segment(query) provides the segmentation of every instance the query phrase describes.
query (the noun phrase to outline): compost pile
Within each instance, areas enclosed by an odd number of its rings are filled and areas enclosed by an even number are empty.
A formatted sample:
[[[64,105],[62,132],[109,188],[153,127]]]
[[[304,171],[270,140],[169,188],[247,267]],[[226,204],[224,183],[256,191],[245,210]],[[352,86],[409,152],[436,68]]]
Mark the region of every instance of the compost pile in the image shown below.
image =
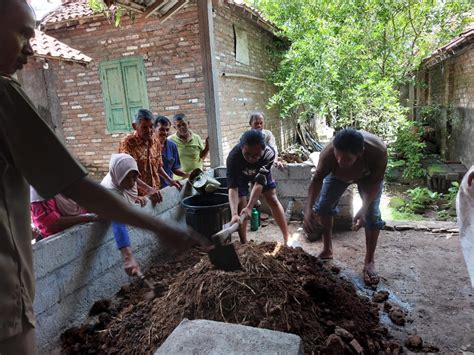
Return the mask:
[[[217,270],[211,265],[205,253],[194,249],[174,261],[157,265],[147,276],[169,286],[162,296],[150,301],[144,297],[148,289],[138,283],[122,288],[114,302],[105,300],[92,310],[95,315],[85,324],[78,328],[71,328],[62,335],[63,353],[106,353],[111,354],[126,353],[149,354],[154,352],[183,319],[207,319],[264,328],[297,334],[303,338],[305,353],[361,353],[362,348],[368,353],[397,353],[402,350],[401,346],[389,337],[386,329],[379,324],[378,307],[367,299],[357,296],[354,287],[339,276],[337,268],[327,269],[320,260],[306,253],[300,248],[288,248],[275,243],[250,244],[242,245],[237,243],[236,247],[243,269],[236,272],[225,272]]]

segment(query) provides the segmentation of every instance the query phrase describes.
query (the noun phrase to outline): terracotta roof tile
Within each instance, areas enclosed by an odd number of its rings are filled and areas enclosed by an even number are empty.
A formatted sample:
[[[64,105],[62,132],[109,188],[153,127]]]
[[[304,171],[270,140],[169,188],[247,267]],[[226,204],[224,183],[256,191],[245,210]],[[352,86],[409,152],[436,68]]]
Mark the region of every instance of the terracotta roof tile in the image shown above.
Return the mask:
[[[31,42],[34,53],[34,55],[38,57],[59,59],[60,60],[76,62],[83,63],[88,63],[93,60],[78,50],[74,49],[52,37],[38,30],[35,30],[35,38],[33,38]]]
[[[87,0],[68,0],[63,4],[42,19],[42,25],[48,25],[75,20],[82,18],[89,17],[96,15],[92,9],[88,5]]]

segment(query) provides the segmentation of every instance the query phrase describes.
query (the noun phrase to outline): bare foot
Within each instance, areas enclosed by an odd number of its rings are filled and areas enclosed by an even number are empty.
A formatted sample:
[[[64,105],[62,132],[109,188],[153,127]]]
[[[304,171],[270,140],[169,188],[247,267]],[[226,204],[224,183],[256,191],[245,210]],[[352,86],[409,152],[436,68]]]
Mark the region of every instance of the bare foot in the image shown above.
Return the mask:
[[[318,256],[320,259],[325,260],[332,260],[333,258],[332,250],[324,250],[324,248]]]
[[[375,272],[375,267],[374,263],[368,263],[364,265],[363,274],[363,278],[366,285],[376,285],[380,282],[380,278],[376,271]]]

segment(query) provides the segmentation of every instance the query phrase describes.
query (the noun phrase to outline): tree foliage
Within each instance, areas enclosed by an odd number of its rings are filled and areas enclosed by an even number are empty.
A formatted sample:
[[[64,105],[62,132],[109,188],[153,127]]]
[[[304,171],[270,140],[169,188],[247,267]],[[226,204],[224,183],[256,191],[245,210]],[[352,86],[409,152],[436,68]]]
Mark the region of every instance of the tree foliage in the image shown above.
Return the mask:
[[[250,4],[256,7],[271,21],[281,29],[281,34],[289,40],[289,49],[282,54],[279,67],[271,78],[280,89],[270,103],[280,105],[283,117],[303,108],[306,117],[316,115],[324,116],[333,127],[353,126],[387,136],[394,133],[395,123],[404,119],[404,109],[399,103],[398,87],[406,82],[425,56],[459,32],[468,19],[464,14],[470,6],[468,0],[438,1],[409,0],[249,0]]]

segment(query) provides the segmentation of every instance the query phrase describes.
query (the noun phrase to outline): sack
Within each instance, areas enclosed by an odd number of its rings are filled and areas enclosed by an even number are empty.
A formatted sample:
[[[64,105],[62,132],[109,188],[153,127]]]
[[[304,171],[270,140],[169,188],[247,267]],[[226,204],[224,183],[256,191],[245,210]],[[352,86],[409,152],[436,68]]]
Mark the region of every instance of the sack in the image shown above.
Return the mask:
[[[471,177],[471,186],[469,186],[468,181],[471,174],[474,178],[474,166],[472,166],[464,177],[460,185],[456,201],[456,207],[458,222],[460,229],[460,238],[462,250],[469,274],[472,286],[474,289],[474,179]]]

